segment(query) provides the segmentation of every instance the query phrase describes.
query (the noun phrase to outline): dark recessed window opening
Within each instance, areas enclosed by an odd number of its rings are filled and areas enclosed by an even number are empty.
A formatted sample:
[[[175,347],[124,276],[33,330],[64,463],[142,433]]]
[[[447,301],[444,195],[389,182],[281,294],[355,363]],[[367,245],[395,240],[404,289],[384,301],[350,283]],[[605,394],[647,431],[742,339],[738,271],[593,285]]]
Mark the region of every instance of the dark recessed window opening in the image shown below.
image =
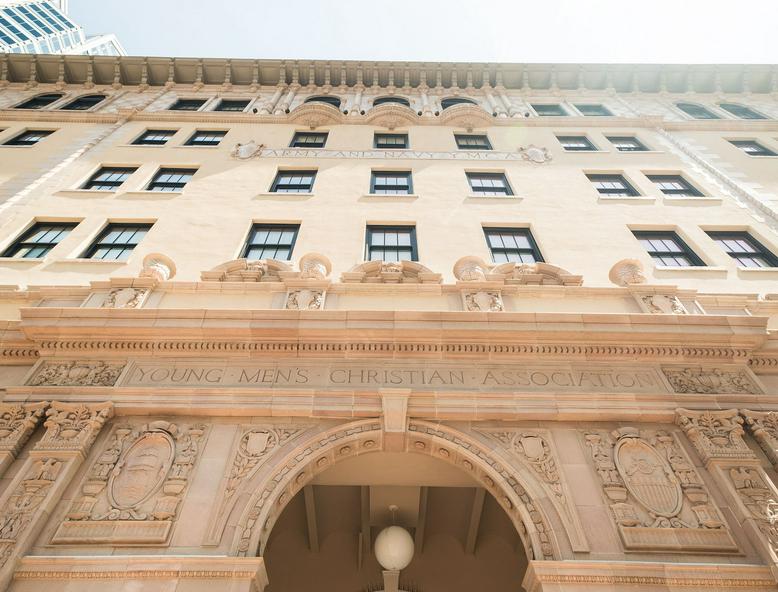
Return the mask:
[[[465,150],[491,150],[492,147],[486,134],[455,134],[455,138],[458,149]]]
[[[291,144],[291,147],[302,148],[321,148],[325,147],[328,136],[328,132],[296,132],[293,137]]]
[[[376,133],[374,136],[374,147],[377,149],[407,149],[409,145],[408,134],[386,133]]]
[[[618,151],[629,152],[647,151],[648,150],[646,146],[636,138],[631,136],[607,136],[607,138]]]
[[[132,143],[135,145],[164,145],[169,141],[176,132],[176,130],[146,130]]]
[[[441,108],[444,110],[455,105],[467,104],[470,105],[476,105],[477,103],[473,100],[461,97],[453,97],[449,98],[441,99]]]
[[[138,167],[103,167],[90,178],[82,188],[90,190],[114,191],[122,185],[132,173],[136,171]]]
[[[373,102],[373,106],[378,106],[384,104],[397,104],[405,106],[410,108],[410,103],[407,99],[400,97],[384,97],[376,98]]]
[[[648,179],[655,183],[660,190],[667,195],[684,197],[700,197],[704,195],[680,175],[647,175]]]
[[[197,130],[193,134],[186,142],[186,146],[218,146],[221,142],[227,132],[225,131],[201,130]]]
[[[148,187],[147,190],[151,191],[174,192],[181,191],[191,179],[195,173],[197,169],[161,168],[155,175]]]
[[[746,232],[706,232],[727,254],[738,262],[739,266],[750,268],[761,268],[778,267],[778,257],[772,252]]]
[[[137,224],[111,223],[103,230],[84,255],[85,258],[105,260],[117,260],[122,261],[127,259],[135,248],[145,236],[152,225],[148,224]]]
[[[495,263],[504,263],[508,262],[525,263],[543,262],[543,260],[538,247],[529,229],[515,228],[484,228],[485,237],[491,252],[492,258]]]
[[[714,119],[720,119],[720,117],[708,109],[700,105],[693,103],[676,103],[677,107],[692,118],[695,119],[707,120]]]
[[[776,156],[776,153],[762,145],[759,142],[751,140],[731,140],[730,143],[739,148],[749,156]]]
[[[727,103],[722,103],[718,106],[732,115],[741,119],[754,120],[758,120],[767,119],[767,117],[748,107],[737,104]]]
[[[197,111],[206,103],[206,99],[178,99],[168,110],[185,111]]]
[[[76,223],[37,222],[30,228],[3,253],[2,257],[27,258],[41,258],[45,256],[70,233],[72,229],[76,227]]]
[[[327,104],[339,109],[341,104],[341,100],[339,97],[331,96],[313,96],[305,99],[304,103],[322,103]]]
[[[64,96],[63,94],[55,93],[47,93],[49,94],[44,94],[33,97],[15,107],[17,109],[41,109],[55,102]]]
[[[73,101],[60,108],[63,110],[88,110],[102,102],[106,98],[105,95],[88,95],[79,97]]]
[[[639,192],[621,175],[617,174],[587,174],[588,179],[591,181],[595,189],[602,195],[614,197],[624,197],[639,196]]]
[[[674,231],[632,231],[635,236],[657,265],[672,267],[691,267],[706,266],[703,262]]]
[[[243,254],[244,258],[254,260],[265,259],[290,260],[299,230],[300,225],[272,224],[253,224]]]
[[[582,115],[587,116],[613,116],[612,112],[602,104],[576,104],[575,107]]]
[[[286,170],[284,171],[279,171],[271,187],[271,192],[280,193],[311,193],[316,175],[316,171],[306,170]]]
[[[54,132],[51,130],[27,130],[7,141],[5,144],[13,146],[31,146],[36,144]]]
[[[366,259],[371,261],[378,260],[389,262],[410,261],[418,261],[416,238],[416,231],[414,226],[368,226],[366,241]]]
[[[370,193],[375,194],[389,195],[394,194],[413,194],[412,185],[411,172],[372,171]]]
[[[513,193],[504,173],[466,173],[473,194],[480,196],[511,196]]]
[[[230,100],[222,99],[218,104],[215,109],[215,111],[232,112],[243,112],[249,104],[251,102],[248,100]]]
[[[539,116],[566,116],[568,115],[565,109],[559,104],[532,104],[531,106]]]
[[[565,151],[596,151],[597,149],[589,139],[585,136],[556,136]]]

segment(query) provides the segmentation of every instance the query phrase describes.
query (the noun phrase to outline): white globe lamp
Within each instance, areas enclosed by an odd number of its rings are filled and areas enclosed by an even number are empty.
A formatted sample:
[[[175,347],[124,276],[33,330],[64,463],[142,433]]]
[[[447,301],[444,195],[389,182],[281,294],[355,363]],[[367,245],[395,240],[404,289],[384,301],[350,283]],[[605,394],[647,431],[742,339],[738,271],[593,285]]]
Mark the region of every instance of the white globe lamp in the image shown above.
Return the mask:
[[[378,535],[376,539],[374,548],[376,558],[382,567],[388,571],[400,571],[409,565],[413,558],[414,552],[414,543],[413,539],[407,530],[399,526],[390,526],[383,529]]]

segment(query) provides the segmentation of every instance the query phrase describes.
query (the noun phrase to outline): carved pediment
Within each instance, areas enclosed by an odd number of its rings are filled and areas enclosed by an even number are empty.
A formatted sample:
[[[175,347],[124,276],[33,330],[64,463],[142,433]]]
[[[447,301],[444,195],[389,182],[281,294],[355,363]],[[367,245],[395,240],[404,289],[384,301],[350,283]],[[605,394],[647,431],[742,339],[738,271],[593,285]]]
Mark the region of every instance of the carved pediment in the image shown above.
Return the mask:
[[[492,268],[492,274],[499,274],[503,276],[506,284],[580,286],[584,283],[581,275],[574,275],[560,267],[546,263],[525,264],[510,262]]]
[[[385,104],[374,107],[370,110],[365,120],[367,123],[392,130],[398,127],[414,125],[418,120],[418,115],[409,107],[395,103],[391,104]]]
[[[358,265],[341,275],[341,281],[345,283],[428,283],[437,284],[442,282],[442,274],[435,273],[417,262],[406,261],[396,262],[370,261]]]
[[[312,103],[314,102],[301,105],[293,110],[288,117],[288,121],[302,124],[312,129],[325,125],[331,125],[340,123],[343,118],[343,114],[336,108],[330,105],[323,103]]]
[[[440,116],[440,120],[441,124],[464,128],[471,132],[474,128],[491,126],[493,123],[493,117],[479,106],[467,104],[460,104],[448,108],[443,111]]]
[[[293,271],[289,265],[281,261],[271,259],[259,260],[238,259],[221,264],[209,271],[201,272],[201,281],[235,282],[266,282],[281,281],[280,273]]]

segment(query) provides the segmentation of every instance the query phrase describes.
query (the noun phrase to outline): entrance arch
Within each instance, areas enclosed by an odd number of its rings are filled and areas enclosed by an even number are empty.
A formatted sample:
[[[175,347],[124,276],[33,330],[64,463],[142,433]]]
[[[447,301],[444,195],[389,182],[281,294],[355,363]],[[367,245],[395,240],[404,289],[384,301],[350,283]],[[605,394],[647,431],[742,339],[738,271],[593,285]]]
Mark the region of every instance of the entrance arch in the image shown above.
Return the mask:
[[[445,425],[412,419],[408,423],[405,452],[415,454],[425,454],[452,464],[468,474],[497,500],[510,519],[522,540],[529,560],[558,560],[569,554],[569,541],[565,540],[562,553],[557,535],[565,528],[559,516],[550,521],[546,510],[530,491],[540,491],[536,478],[508,466],[473,436]],[[267,475],[255,490],[242,511],[230,553],[239,556],[261,556],[264,552],[272,528],[285,507],[293,497],[319,473],[346,459],[383,450],[383,433],[381,420],[376,418],[343,424],[313,435],[301,442],[282,459],[277,461],[277,467]]]

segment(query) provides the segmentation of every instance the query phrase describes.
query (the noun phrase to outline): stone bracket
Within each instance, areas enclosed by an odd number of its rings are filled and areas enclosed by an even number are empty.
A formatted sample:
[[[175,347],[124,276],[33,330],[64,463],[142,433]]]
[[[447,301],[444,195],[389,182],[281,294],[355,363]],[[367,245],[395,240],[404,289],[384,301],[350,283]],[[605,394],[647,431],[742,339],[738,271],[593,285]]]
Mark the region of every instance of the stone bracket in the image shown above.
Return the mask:
[[[400,451],[404,450],[404,444],[408,423],[408,402],[411,393],[411,389],[379,389],[379,395],[381,399],[382,407],[382,422],[384,434],[384,449],[390,451]]]

